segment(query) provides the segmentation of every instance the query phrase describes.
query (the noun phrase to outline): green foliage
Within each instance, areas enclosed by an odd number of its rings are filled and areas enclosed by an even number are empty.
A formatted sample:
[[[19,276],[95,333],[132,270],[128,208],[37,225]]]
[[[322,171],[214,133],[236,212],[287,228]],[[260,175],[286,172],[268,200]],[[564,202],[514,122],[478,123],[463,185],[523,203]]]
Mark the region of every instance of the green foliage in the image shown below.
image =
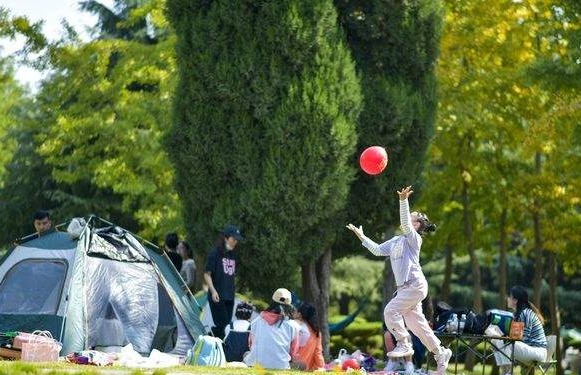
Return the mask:
[[[19,36],[24,36],[24,46],[20,52],[25,54],[39,52],[47,45],[47,41],[41,31],[42,27],[42,22],[31,23],[26,16],[12,16],[8,10],[0,6],[0,38],[8,38],[13,39]]]
[[[265,1],[260,3],[219,1],[210,2],[171,0],[167,2],[169,17],[178,35],[177,47],[179,80],[175,101],[174,126],[166,144],[176,171],[176,184],[182,200],[189,236],[200,249],[209,248],[208,237],[229,222],[241,223],[247,238],[241,248],[241,278],[252,290],[270,294],[274,285],[284,285],[296,275],[296,264],[317,258],[334,238],[336,218],[344,207],[349,185],[353,177],[353,168],[348,165],[355,146],[355,124],[360,104],[359,85],[349,53],[343,44],[336,22],[337,15],[330,1]]]
[[[34,133],[32,129],[35,103],[28,95],[24,88],[17,83],[14,77],[14,65],[17,58],[0,58],[0,91],[2,98],[0,105],[0,143],[2,151],[0,158],[0,225],[4,228],[0,232],[0,244],[4,246],[21,235],[26,234],[32,231],[32,213],[42,206],[36,205],[46,201],[42,196],[42,186],[50,186],[50,181],[42,178],[46,176],[39,157],[34,152]],[[0,38],[14,39],[18,36],[24,37],[24,46],[19,53],[36,52],[45,47],[46,41],[40,31],[41,23],[31,24],[27,18],[18,16],[12,16],[5,8],[0,8]],[[28,175],[23,175],[30,171]]]
[[[4,181],[5,170],[6,164],[9,160],[12,153],[16,147],[16,142],[8,137],[7,134],[14,125],[21,120],[24,112],[24,107],[27,103],[24,90],[16,81],[14,77],[14,70],[11,60],[0,58],[0,94],[3,99],[0,103],[0,138],[2,141],[2,148],[3,152],[0,156],[0,188]]]
[[[34,120],[35,112],[35,103],[26,96],[26,92],[15,80],[11,61],[3,58],[0,62],[0,89],[3,99],[0,103],[0,144],[3,151],[0,157],[0,224],[3,229],[0,233],[0,243],[3,247],[19,237],[33,231],[32,220],[33,213],[42,206],[49,209],[51,205],[45,205],[47,198],[44,194],[44,190],[52,184],[42,160],[35,151],[35,144],[34,136],[39,128]]]
[[[38,102],[42,109],[41,116],[42,127],[34,139],[38,144],[37,151],[49,168],[51,177],[58,184],[49,192],[52,200],[58,204],[59,213],[62,217],[83,216],[94,213],[136,231],[147,237],[161,237],[166,233],[180,228],[180,221],[178,197],[173,188],[173,171],[161,145],[161,139],[169,124],[174,72],[172,39],[158,40],[157,44],[145,44],[124,34],[128,40],[110,39],[93,41],[83,45],[59,44],[51,46],[48,56],[53,72],[43,84],[38,96]]]
[[[12,153],[7,153],[9,159],[4,166],[6,170],[3,176],[3,185],[0,191],[0,224],[3,229],[0,233],[0,244],[7,245],[18,238],[34,231],[32,216],[39,209],[53,210],[57,204],[53,199],[51,193],[55,187],[55,182],[50,175],[50,170],[36,150],[38,144],[34,136],[41,130],[42,123],[38,122],[36,114],[23,111],[15,121],[11,123],[1,143],[8,145],[13,142],[19,145]],[[58,214],[50,216],[56,224],[61,217]],[[22,103],[22,108],[28,103]]]
[[[574,141],[574,128],[569,122],[574,121],[576,102],[572,94],[553,93],[527,75],[530,67],[545,59],[559,59],[563,54],[562,41],[554,37],[563,26],[551,1],[538,0],[532,3],[452,1],[447,2],[446,27],[442,41],[442,54],[438,67],[441,97],[439,116],[434,140],[430,148],[430,164],[426,172],[427,182],[431,188],[422,198],[422,203],[440,225],[436,236],[424,245],[426,253],[438,254],[444,248],[452,249],[454,269],[458,267],[457,256],[465,254],[471,245],[485,255],[472,259],[486,262],[498,253],[501,229],[511,236],[525,238],[518,247],[508,243],[509,256],[528,256],[535,246],[557,253],[564,253],[568,246],[561,239],[567,237],[566,243],[578,243],[578,236],[567,231],[578,218],[577,171],[567,165],[580,156]],[[509,269],[508,278],[529,285],[537,270]],[[541,243],[536,245],[532,218],[538,212],[541,222]],[[579,260],[575,252],[568,251],[566,262]],[[507,210],[507,219],[502,228],[500,218],[503,210]],[[459,281],[468,282],[475,275],[473,271]],[[498,264],[485,263],[493,269],[499,271]]]
[[[383,276],[384,261],[376,261],[365,258],[362,256],[353,256],[336,259],[333,263],[331,277],[330,306],[337,306],[341,303],[348,303],[352,300],[358,304],[367,299],[367,303],[361,315],[366,317],[375,318],[378,316],[377,306],[383,305],[381,290],[381,283]],[[352,310],[357,307],[351,307]]]
[[[377,292],[382,277],[383,261],[376,261],[367,259],[362,256],[352,256],[336,260],[333,265],[333,271],[331,279],[331,295],[337,298],[342,294],[347,294],[355,298],[359,298],[365,296],[369,296]]]
[[[382,322],[378,321],[368,322],[361,318],[357,318],[349,326],[339,333],[331,336],[330,345],[331,356],[336,357],[339,350],[345,348],[350,354],[358,349],[365,353],[371,354],[376,358],[383,358],[383,335]],[[332,316],[329,321],[341,320],[344,316]]]
[[[387,148],[390,162],[383,175],[371,177],[359,172],[350,192],[348,210],[349,220],[362,225],[369,236],[378,238],[388,230],[392,231],[399,226],[396,191],[405,185],[414,185],[416,192],[414,198],[422,193],[420,176],[423,169],[426,150],[433,130],[437,100],[434,69],[438,53],[442,13],[439,0],[411,2],[352,0],[336,0],[335,3],[361,78],[365,105],[358,123],[358,152],[371,145],[381,145]],[[347,231],[343,231],[342,243],[346,242]],[[352,159],[352,164],[357,165],[357,156]]]
[[[85,1],[80,1],[80,9],[94,14],[98,16],[98,22],[96,28],[99,35],[99,39],[114,39],[138,41],[147,44],[156,44],[160,39],[166,39],[168,34],[165,28],[165,22],[158,18],[154,18],[152,14],[158,12],[163,5],[163,0],[151,0],[147,1],[135,0],[116,0],[112,9],[98,1],[94,0],[87,0]]]

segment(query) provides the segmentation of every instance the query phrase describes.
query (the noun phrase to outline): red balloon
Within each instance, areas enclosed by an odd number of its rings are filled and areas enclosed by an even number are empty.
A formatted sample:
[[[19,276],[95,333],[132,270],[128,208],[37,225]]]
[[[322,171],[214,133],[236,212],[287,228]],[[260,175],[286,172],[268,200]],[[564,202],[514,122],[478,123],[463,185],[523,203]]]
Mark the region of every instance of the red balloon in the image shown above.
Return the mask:
[[[359,160],[361,168],[369,175],[376,175],[381,173],[386,167],[388,163],[388,156],[386,151],[383,147],[379,146],[371,146],[364,150],[361,155]]]
[[[359,370],[360,368],[360,366],[356,359],[350,358],[345,360],[342,363],[342,370],[346,371],[349,368],[351,368],[355,370]]]

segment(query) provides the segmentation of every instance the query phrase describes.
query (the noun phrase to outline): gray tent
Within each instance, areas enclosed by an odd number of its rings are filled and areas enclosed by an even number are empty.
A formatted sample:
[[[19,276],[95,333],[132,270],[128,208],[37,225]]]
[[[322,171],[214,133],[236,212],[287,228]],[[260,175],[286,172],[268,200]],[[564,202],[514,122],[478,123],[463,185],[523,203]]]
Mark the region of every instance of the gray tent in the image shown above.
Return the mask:
[[[0,332],[47,330],[63,344],[62,355],[77,351],[91,349],[111,350],[131,343],[136,351],[146,355],[153,349],[183,355],[204,329],[199,319],[200,308],[168,257],[158,248],[121,228],[96,217],[90,217],[85,225],[83,219],[76,235],[56,230],[40,235],[31,235],[17,242],[0,261]]]

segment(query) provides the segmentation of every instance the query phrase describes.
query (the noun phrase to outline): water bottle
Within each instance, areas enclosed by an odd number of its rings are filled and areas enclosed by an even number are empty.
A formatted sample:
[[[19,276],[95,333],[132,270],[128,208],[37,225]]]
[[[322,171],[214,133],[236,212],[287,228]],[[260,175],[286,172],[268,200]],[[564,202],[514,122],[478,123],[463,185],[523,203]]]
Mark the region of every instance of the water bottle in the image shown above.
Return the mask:
[[[448,322],[447,327],[447,331],[450,333],[456,333],[458,330],[458,318],[456,313],[454,313]]]
[[[466,314],[462,314],[461,317],[459,324],[459,333],[463,333],[465,327],[466,319]]]

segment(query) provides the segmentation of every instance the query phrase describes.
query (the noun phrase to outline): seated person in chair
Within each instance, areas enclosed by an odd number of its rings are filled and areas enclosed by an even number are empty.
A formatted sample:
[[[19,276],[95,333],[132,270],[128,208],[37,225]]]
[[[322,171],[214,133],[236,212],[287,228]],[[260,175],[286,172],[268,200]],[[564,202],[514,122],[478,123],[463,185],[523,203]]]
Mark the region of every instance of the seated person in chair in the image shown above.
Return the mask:
[[[536,362],[544,362],[547,355],[547,340],[543,328],[544,321],[540,312],[528,299],[528,293],[522,286],[513,286],[510,291],[507,301],[508,308],[514,312],[514,320],[525,324],[524,325],[522,341],[516,341],[514,345],[514,359],[525,364]],[[492,340],[492,342],[497,348],[501,348],[502,354],[499,350],[494,353],[495,359],[497,364],[500,368],[500,375],[505,375],[510,374],[511,368],[511,354],[512,345],[507,345],[501,340]]]

